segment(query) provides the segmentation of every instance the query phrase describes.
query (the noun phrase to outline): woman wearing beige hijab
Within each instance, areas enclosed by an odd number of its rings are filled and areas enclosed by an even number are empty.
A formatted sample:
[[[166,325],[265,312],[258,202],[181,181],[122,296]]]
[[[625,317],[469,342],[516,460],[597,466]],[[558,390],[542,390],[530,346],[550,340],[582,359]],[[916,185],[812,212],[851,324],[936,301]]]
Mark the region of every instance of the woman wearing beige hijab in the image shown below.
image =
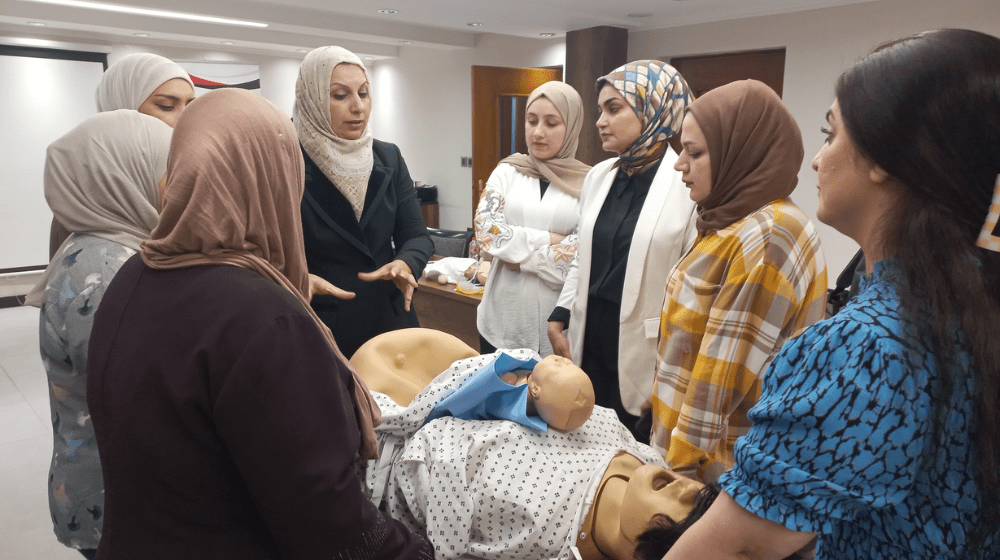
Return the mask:
[[[54,439],[48,483],[51,516],[57,538],[67,546],[78,549],[87,558],[95,557],[104,518],[104,488],[96,440],[88,409],[86,392],[88,347],[94,315],[111,280],[157,224],[159,204],[157,185],[165,171],[172,129],[156,119],[131,110],[118,110],[94,115],[48,146],[43,191],[56,219],[67,225],[71,233],[48,267],[40,283],[29,293],[25,303],[40,307],[39,347],[50,388],[50,406]]]
[[[552,81],[541,85],[529,95],[526,106],[524,132],[529,154],[516,153],[502,160],[488,180],[476,212],[475,223],[480,249],[494,257],[477,317],[481,352],[487,353],[499,348],[530,348],[544,356],[554,353],[547,334],[548,318],[554,307],[576,252],[576,236],[572,235],[577,225],[581,187],[590,166],[575,159],[583,118],[582,101],[577,91],[564,82]]]
[[[304,168],[294,127],[285,115],[263,98],[243,90],[221,88],[193,102],[179,122],[172,141],[161,222],[138,256],[125,264],[110,287],[95,320],[90,350],[88,394],[106,480],[106,516],[100,551],[102,560],[163,557],[228,559],[365,557],[370,558],[431,558],[428,544],[379,512],[364,496],[354,466],[356,458],[376,458],[373,425],[379,422],[379,410],[304,296],[309,288],[299,213]]]
[[[374,139],[369,120],[371,109],[371,84],[362,60],[346,49],[331,46],[315,49],[304,58],[297,81],[294,119],[305,162],[305,192],[302,203],[302,221],[308,271],[339,288],[355,294],[352,300],[319,294],[312,301],[313,309],[330,329],[348,358],[368,339],[390,330],[419,326],[416,313],[410,303],[416,283],[434,249],[422,216],[413,182],[397,146]]]
[[[188,73],[176,63],[164,57],[149,53],[134,53],[122,57],[103,74],[95,95],[98,112],[104,112],[128,109],[157,118],[171,127],[175,125],[178,117],[194,97],[194,85]],[[50,258],[54,256],[58,249],[70,234],[69,230],[54,217],[50,233]]]

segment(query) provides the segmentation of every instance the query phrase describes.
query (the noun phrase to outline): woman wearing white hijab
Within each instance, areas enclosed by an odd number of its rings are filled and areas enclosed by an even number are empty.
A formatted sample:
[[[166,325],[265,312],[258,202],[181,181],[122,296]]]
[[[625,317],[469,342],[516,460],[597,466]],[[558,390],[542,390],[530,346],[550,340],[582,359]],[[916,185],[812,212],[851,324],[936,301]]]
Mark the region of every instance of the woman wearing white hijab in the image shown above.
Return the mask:
[[[157,118],[172,127],[183,110],[194,98],[194,84],[186,71],[171,60],[158,55],[147,53],[136,53],[125,56],[109,68],[102,77],[96,93],[98,111],[102,112],[121,109],[132,109]]]
[[[154,117],[173,127],[182,111],[194,97],[194,84],[186,71],[174,62],[164,57],[148,53],[133,53],[125,56],[108,68],[102,77],[96,92],[96,104],[99,112],[129,109]],[[50,233],[50,260],[69,235],[66,227],[54,217]]]
[[[576,236],[572,234],[577,227],[580,195],[584,179],[591,167],[575,159],[583,118],[582,98],[571,85],[552,80],[541,85],[528,96],[525,113],[524,133],[528,154],[514,154],[501,161],[488,180],[476,212],[475,221],[480,249],[495,257],[477,314],[481,353],[491,353],[497,348],[531,348],[544,357],[554,353],[547,334],[549,314],[553,311],[576,251]]]
[[[305,161],[305,192],[302,203],[302,223],[309,272],[356,296],[346,300],[329,295],[316,295],[311,303],[318,316],[330,328],[343,353],[349,358],[362,343],[382,332],[419,325],[410,301],[417,281],[434,249],[419,207],[415,187],[397,146],[374,139],[368,120],[371,112],[370,81],[360,58],[344,48],[320,47],[304,57],[297,82],[294,121]]]
[[[54,444],[49,480],[50,509],[57,538],[68,547],[80,549],[85,557],[95,558],[103,521],[104,485],[86,395],[88,346],[95,312],[110,281],[124,262],[139,249],[139,245],[157,224],[159,203],[158,182],[165,172],[172,129],[161,121],[130,109],[96,114],[51,144],[47,151],[44,181],[45,197],[59,222],[66,225],[71,234],[45,272],[42,280],[27,297],[26,304],[40,306],[40,352],[49,382]]]

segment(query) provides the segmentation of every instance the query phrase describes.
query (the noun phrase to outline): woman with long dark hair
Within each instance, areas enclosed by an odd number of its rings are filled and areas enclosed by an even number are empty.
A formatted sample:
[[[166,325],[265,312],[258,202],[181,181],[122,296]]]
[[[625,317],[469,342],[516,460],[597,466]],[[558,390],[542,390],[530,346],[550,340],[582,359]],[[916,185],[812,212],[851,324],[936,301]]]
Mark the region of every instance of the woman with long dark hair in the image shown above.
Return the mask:
[[[867,274],[860,293],[838,315],[809,329],[785,346],[766,374],[762,399],[749,415],[755,426],[736,443],[734,468],[719,479],[724,491],[700,521],[687,531],[664,558],[781,558],[818,536],[817,558],[993,558],[1000,547],[1000,346],[994,338],[1000,327],[1000,258],[996,215],[1000,202],[1000,39],[979,32],[951,29],[928,32],[884,45],[846,71],[837,82],[836,99],[827,114],[827,140],[812,163],[818,174],[818,218],[857,240],[867,259]]]

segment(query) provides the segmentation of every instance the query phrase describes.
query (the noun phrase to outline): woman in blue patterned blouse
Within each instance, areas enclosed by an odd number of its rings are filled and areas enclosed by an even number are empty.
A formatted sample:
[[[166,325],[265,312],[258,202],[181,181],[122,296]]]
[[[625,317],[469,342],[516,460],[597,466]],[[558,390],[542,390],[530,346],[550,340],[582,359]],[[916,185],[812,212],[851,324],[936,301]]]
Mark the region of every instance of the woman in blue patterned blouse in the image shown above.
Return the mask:
[[[965,30],[937,30],[889,43],[848,69],[837,82],[836,99],[827,114],[827,140],[812,163],[818,174],[819,218],[857,241],[870,262],[860,295],[833,318],[816,324],[783,348],[766,374],[762,398],[749,415],[755,426],[735,445],[735,467],[719,480],[724,491],[700,520],[684,533],[664,558],[783,558],[817,538],[817,559],[905,559],[996,558],[1000,547],[1000,346],[994,338],[1000,329],[1000,234],[997,222],[1000,193],[1000,38]]]

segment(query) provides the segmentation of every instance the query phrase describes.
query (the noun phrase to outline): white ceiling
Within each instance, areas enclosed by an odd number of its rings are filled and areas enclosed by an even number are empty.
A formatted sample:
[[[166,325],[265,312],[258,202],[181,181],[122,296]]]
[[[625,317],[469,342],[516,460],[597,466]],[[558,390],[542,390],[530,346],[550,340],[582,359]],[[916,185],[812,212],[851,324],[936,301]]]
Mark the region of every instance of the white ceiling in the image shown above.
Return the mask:
[[[54,5],[33,0],[0,0],[0,35],[111,43],[144,44],[201,49],[216,49],[260,55],[296,56],[322,45],[337,44],[364,55],[380,58],[397,56],[399,48],[410,44],[443,49],[474,48],[479,34],[490,33],[519,36],[532,40],[543,39],[542,32],[564,37],[566,32],[602,25],[624,27],[631,31],[654,29],[867,2],[876,0],[353,0],[162,0],[108,1],[116,4],[250,20],[269,24],[265,29],[191,22]],[[45,27],[29,26],[27,22],[45,23]],[[379,10],[396,10],[394,14],[379,13]],[[468,26],[473,22],[482,23],[481,27]]]

